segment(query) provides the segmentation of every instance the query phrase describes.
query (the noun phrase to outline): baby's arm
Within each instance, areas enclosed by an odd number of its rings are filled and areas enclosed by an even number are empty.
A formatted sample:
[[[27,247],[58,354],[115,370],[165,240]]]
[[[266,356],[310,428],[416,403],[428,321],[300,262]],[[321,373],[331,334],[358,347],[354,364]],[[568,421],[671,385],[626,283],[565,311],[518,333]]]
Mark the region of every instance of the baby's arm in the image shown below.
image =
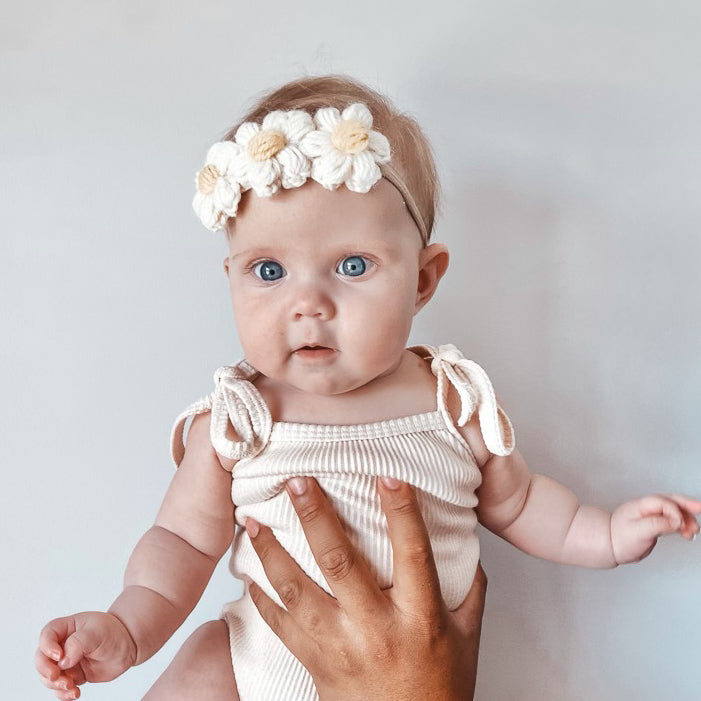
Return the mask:
[[[124,577],[124,589],[107,612],[84,612],[52,620],[42,631],[35,664],[45,684],[53,689],[68,688],[69,692],[58,692],[59,698],[74,698],[74,685],[89,681],[107,681],[151,657],[182,623],[198,601],[217,563],[232,542],[234,526],[230,473],[225,470],[211,444],[209,436],[210,412],[195,416],[188,434],[184,457],[170,485],[152,528],[147,531],[137,544],[129,560]]]
[[[217,563],[230,546],[234,532],[233,504],[231,500],[231,475],[223,467],[209,439],[210,412],[195,416],[188,433],[185,454],[173,478],[152,528],[144,534],[131,555],[124,577],[124,589],[108,611],[121,620],[129,631],[136,645],[137,655],[134,664],[140,664],[159,650],[186,618],[199,600]]]
[[[701,513],[701,502],[682,496],[652,496],[624,503],[611,514],[594,506],[580,504],[577,498],[567,487],[544,475],[532,474],[518,450],[505,457],[492,455],[485,446],[476,413],[461,431],[472,448],[482,472],[482,484],[478,491],[477,517],[484,526],[525,552],[554,562],[604,568],[642,559],[650,553],[660,535],[676,532],[691,540],[699,530],[695,515]]]
[[[525,552],[550,561],[594,567],[613,567],[619,564],[614,554],[611,536],[611,515],[599,508],[580,504],[574,494],[564,486],[544,475],[531,475],[525,461],[517,449],[509,457],[491,455],[482,466],[482,485],[478,491],[479,503],[477,511],[480,522],[492,531]]]

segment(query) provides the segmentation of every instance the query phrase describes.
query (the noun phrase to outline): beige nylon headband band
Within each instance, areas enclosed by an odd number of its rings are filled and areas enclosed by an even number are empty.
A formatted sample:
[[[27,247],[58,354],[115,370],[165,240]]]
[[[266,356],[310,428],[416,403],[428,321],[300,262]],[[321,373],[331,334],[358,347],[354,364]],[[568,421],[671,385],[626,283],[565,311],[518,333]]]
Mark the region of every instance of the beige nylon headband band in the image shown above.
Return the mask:
[[[385,179],[392,183],[402,196],[409,212],[419,231],[424,246],[428,245],[430,235],[426,228],[424,221],[413,197],[403,180],[391,163],[387,162],[380,165],[380,169]]]

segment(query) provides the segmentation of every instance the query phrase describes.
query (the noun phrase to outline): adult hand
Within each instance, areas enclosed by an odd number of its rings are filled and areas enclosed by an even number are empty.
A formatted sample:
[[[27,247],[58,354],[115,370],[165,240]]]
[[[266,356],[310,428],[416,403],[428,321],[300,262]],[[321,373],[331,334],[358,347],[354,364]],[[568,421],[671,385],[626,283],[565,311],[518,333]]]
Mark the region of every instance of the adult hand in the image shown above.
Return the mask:
[[[278,543],[271,530],[248,518],[247,529],[268,578],[288,610],[284,611],[253,582],[249,582],[249,591],[258,610],[274,632],[310,672],[322,701],[358,701],[367,699],[401,701],[429,698],[436,701],[469,701],[474,695],[479,643],[487,580],[480,566],[469,594],[457,610],[449,613],[443,601],[428,535],[411,485],[393,480],[378,479],[378,487],[393,549],[393,587],[381,591],[362,556],[353,548],[327,498],[313,478],[301,477],[289,481],[287,488],[317,563],[336,599],[317,586]]]

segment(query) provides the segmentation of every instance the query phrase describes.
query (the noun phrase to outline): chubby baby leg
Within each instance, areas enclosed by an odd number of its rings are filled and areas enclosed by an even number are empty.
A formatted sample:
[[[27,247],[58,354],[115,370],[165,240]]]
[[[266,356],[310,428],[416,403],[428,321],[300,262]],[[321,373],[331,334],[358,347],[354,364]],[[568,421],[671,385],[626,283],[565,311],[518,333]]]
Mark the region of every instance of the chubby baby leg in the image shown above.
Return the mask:
[[[232,667],[228,629],[224,620],[212,620],[197,628],[184,643],[170,664],[141,701],[239,701]]]

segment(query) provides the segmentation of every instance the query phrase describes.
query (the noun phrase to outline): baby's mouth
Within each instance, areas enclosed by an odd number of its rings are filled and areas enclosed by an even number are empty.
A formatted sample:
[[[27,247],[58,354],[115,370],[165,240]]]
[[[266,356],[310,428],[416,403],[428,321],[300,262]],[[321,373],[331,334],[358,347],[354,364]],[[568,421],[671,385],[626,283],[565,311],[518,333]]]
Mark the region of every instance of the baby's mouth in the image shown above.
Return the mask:
[[[306,359],[320,359],[329,357],[335,353],[335,349],[326,346],[314,344],[300,346],[293,352],[297,356]]]

